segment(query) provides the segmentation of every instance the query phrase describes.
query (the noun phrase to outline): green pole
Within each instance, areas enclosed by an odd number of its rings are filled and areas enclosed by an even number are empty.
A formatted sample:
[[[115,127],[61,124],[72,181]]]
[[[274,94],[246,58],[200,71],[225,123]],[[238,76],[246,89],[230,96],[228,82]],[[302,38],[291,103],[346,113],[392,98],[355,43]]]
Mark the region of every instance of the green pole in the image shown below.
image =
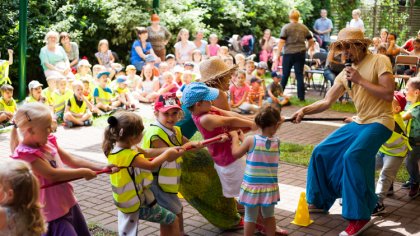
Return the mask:
[[[153,0],[153,13],[158,14],[159,12],[159,0]]]
[[[26,94],[26,77],[27,73],[26,68],[26,63],[27,41],[27,16],[28,4],[28,0],[20,0],[19,9],[19,100],[23,100],[25,98]]]

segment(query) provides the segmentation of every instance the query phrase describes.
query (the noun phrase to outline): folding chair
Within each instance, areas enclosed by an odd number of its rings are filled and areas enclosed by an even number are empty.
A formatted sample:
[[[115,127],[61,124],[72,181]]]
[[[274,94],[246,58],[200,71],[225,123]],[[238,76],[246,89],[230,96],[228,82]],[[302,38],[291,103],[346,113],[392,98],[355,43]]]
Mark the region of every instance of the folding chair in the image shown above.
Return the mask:
[[[398,89],[399,91],[402,87],[412,76],[408,75],[400,74],[398,74],[397,66],[413,66],[415,67],[415,71],[414,76],[418,73],[419,59],[417,56],[407,55],[400,55],[396,56],[395,62],[393,70],[394,74],[394,77],[399,85],[398,84]]]

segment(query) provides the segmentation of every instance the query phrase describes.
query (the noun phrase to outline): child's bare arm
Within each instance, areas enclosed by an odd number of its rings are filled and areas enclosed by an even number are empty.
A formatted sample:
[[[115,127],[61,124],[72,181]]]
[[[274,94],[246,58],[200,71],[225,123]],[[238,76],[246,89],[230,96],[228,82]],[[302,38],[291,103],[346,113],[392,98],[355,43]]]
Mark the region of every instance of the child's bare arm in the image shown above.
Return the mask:
[[[224,116],[231,117],[235,117],[243,119],[252,120],[252,118],[249,118],[241,115],[235,112],[225,110],[212,106],[212,108],[211,109],[219,112]]]
[[[411,112],[405,112],[402,116],[403,120],[408,120],[412,119],[412,116]]]
[[[185,151],[181,148],[177,147],[171,147],[173,148],[169,148],[164,152],[152,160],[150,161],[144,158],[139,157],[137,156],[134,160],[132,164],[132,166],[148,170],[152,170],[158,167],[165,161],[172,161],[176,159],[181,156],[184,152]]]
[[[84,178],[88,180],[96,177],[96,173],[93,171],[87,168],[69,169],[71,168],[54,168],[46,161],[39,158],[31,163],[31,168],[35,174],[40,176],[53,182],[64,181],[76,178]]]
[[[164,142],[164,141],[159,138],[153,141],[152,142],[152,148],[165,148],[169,149],[168,144]],[[166,161],[172,161],[176,160],[176,159],[181,156],[172,156]],[[180,148],[182,147],[177,147]]]
[[[240,140],[239,135],[237,130],[236,130],[229,132],[229,133],[232,139],[232,153],[233,157],[237,159],[240,158],[248,152],[253,145],[253,138],[252,136],[248,136],[242,144],[240,144]]]
[[[20,142],[20,138],[16,127],[13,127],[11,132],[10,139],[10,145],[11,153],[14,153],[14,151],[19,144]]]
[[[8,64],[11,65],[13,64],[13,50],[12,49],[8,49],[8,53],[9,57]]]
[[[69,166],[73,168],[88,168],[92,170],[101,170],[107,167],[106,165],[99,164],[89,161],[73,156],[67,152],[63,149],[59,147],[58,148],[58,153],[63,162],[64,163]]]
[[[155,148],[143,149],[137,146],[136,148],[138,152],[142,154],[147,158],[152,158],[156,157],[160,155],[168,149],[170,148],[166,146],[167,147]]]
[[[230,117],[215,115],[208,114],[203,116],[202,117],[200,121],[202,128],[203,126],[206,130],[211,131],[219,127],[240,128],[250,128],[255,130],[255,123],[250,120],[240,118],[236,117]]]

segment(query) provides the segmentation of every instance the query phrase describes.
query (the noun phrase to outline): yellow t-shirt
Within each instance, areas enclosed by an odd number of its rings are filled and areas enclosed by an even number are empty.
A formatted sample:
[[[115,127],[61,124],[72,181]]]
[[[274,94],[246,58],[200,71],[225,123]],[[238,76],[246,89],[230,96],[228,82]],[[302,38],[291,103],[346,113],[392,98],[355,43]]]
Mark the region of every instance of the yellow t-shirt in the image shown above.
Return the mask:
[[[346,77],[344,69],[336,78],[337,82],[343,85],[354,102],[357,111],[357,115],[354,119],[355,122],[359,124],[368,124],[376,122],[382,124],[392,131],[394,130],[394,121],[392,113],[392,103],[384,100],[373,95],[360,85],[353,83],[351,91],[348,87],[348,82],[345,77]],[[392,66],[390,60],[385,55],[369,54],[357,65],[353,65],[353,68],[357,69],[362,78],[374,84],[378,84],[379,76],[387,72],[392,74]]]

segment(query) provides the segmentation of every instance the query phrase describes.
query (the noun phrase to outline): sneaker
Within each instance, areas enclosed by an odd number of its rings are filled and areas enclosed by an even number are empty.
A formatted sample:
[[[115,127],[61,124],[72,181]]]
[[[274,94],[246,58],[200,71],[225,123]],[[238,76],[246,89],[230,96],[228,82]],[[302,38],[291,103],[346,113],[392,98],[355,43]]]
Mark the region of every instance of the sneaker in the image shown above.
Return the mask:
[[[349,224],[346,229],[339,234],[339,236],[354,236],[358,235],[368,228],[373,222],[370,220],[351,220],[353,221],[349,221]]]
[[[378,202],[376,205],[376,207],[374,209],[372,214],[370,215],[375,216],[382,214],[383,212],[384,214],[385,208],[385,207],[383,203]]]
[[[409,197],[414,199],[415,198],[420,195],[419,187],[419,183],[415,183],[411,184],[411,185],[409,193]]]
[[[387,193],[386,192],[386,196],[390,196],[394,195],[394,184],[392,183]]]
[[[74,126],[73,122],[69,121],[67,121],[65,122],[66,126],[66,127],[71,128]]]
[[[87,120],[85,121],[84,122],[84,126],[91,126],[92,125],[92,121],[91,120]]]
[[[401,188],[404,189],[410,189],[411,185],[411,182],[409,181],[407,181],[403,184],[402,184]]]

